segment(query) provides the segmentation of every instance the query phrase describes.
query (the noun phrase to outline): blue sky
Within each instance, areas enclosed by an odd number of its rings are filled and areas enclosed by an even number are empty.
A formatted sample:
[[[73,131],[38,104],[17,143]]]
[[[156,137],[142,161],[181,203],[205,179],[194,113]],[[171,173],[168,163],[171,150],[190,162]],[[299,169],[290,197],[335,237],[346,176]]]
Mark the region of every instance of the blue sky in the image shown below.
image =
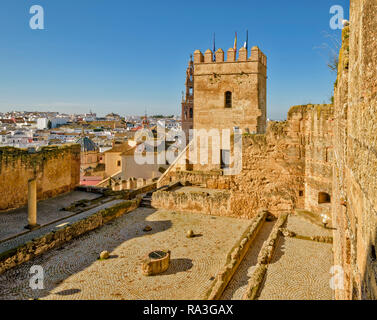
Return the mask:
[[[331,17],[329,10],[332,5],[343,5],[347,20],[349,9],[348,0],[297,0],[283,1],[279,0],[217,1],[176,1],[80,0],[2,0],[0,4],[0,112],[12,110],[44,110],[77,113],[93,111],[102,116],[112,111],[124,115],[130,114],[134,115],[143,114],[146,107],[149,114],[180,114],[181,92],[184,88],[185,71],[190,54],[197,49],[204,51],[212,46],[212,34],[216,31],[216,46],[226,50],[233,45],[235,31],[238,31],[238,45],[242,46],[247,28],[249,32],[249,46],[258,45],[268,58],[268,116],[273,119],[284,119],[290,106],[298,104],[328,102],[331,97],[335,76],[326,66],[331,51],[321,47],[325,44],[335,47],[330,37],[340,40],[340,30],[334,31],[330,29],[329,22]],[[31,16],[29,10],[32,5],[42,5],[45,11],[45,30],[30,30],[29,23]]]

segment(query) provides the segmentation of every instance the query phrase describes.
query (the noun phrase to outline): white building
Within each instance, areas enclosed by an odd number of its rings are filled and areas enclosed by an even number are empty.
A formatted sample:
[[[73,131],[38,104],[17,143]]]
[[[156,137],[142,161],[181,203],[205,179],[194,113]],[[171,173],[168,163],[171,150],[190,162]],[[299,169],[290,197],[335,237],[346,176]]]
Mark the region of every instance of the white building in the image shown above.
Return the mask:
[[[61,125],[67,124],[69,119],[64,117],[56,117],[54,118],[39,118],[37,121],[37,126],[38,130],[42,130],[50,128],[49,127],[49,121],[51,124],[51,128],[55,128]]]

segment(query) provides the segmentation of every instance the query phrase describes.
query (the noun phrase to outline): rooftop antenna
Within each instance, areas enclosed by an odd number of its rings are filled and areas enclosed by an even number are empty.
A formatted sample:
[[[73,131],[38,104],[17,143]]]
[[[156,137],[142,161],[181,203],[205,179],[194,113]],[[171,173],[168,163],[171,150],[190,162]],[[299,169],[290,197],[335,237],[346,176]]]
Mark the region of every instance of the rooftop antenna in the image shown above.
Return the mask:
[[[216,53],[215,55],[216,50],[215,35],[215,31],[213,34],[213,57],[214,57],[213,59],[216,63]]]

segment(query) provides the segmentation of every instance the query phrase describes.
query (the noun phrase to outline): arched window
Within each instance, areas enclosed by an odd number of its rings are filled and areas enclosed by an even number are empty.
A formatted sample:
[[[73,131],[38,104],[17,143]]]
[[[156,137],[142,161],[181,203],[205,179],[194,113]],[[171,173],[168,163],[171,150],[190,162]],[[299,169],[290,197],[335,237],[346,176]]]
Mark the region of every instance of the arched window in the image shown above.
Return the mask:
[[[225,108],[232,108],[232,92],[228,91],[226,92],[225,93]]]
[[[329,194],[328,193],[320,192],[318,196],[318,203],[320,204],[331,203],[331,198]]]

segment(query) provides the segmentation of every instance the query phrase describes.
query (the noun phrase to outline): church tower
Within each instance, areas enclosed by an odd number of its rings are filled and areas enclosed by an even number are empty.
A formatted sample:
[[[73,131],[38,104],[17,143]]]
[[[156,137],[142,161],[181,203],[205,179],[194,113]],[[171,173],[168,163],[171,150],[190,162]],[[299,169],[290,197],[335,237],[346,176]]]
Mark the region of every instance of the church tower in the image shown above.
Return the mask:
[[[191,55],[190,60],[186,72],[185,93],[182,97],[182,129],[186,136],[186,142],[190,141],[189,140],[189,130],[193,128],[193,120],[194,116],[193,112],[194,94],[194,64]]]

